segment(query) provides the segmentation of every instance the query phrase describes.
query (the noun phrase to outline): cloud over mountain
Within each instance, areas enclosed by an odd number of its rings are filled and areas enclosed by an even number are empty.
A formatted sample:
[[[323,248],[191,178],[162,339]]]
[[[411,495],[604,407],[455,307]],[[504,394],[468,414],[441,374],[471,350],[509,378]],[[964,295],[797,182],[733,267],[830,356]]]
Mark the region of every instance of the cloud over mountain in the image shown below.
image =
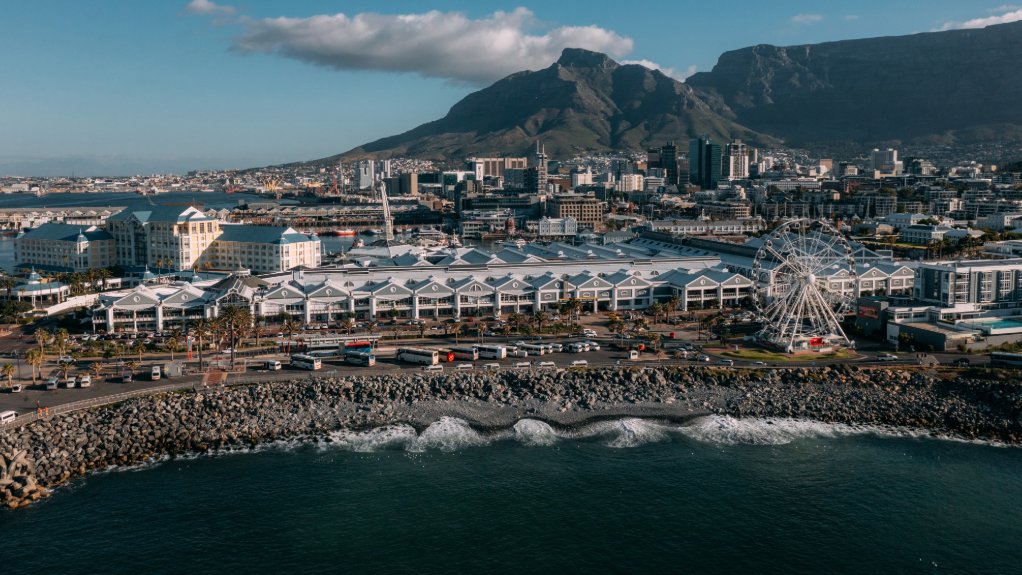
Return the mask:
[[[541,69],[554,62],[564,48],[575,47],[598,51],[618,57],[632,53],[634,40],[598,26],[559,26],[539,31],[540,25],[528,9],[521,7],[509,12],[498,11],[484,18],[472,19],[462,13],[433,11],[414,14],[388,14],[372,13],[320,15],[302,18],[283,17],[259,19],[241,18],[242,32],[234,41],[233,49],[246,53],[268,53],[339,70],[375,70],[410,73],[474,84],[485,84],[517,71]]]

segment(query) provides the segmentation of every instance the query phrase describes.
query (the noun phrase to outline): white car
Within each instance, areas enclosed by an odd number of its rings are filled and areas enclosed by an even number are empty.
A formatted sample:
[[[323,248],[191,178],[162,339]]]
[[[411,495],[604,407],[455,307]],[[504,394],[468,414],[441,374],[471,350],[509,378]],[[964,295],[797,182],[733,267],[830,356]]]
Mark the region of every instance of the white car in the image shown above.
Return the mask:
[[[456,366],[457,371],[458,370],[470,370],[474,369],[474,365],[469,363],[461,363]]]
[[[83,388],[91,387],[91,375],[87,374],[83,374],[78,377],[78,387]]]
[[[877,360],[880,361],[894,361],[898,360],[898,356],[891,354],[881,354],[877,356]]]
[[[58,387],[59,380],[56,376],[52,376],[46,380],[45,385],[45,390],[56,390]]]
[[[443,366],[438,364],[434,364],[434,365],[423,366],[423,371],[427,371],[436,372],[443,371]]]
[[[530,363],[528,362],[517,362],[512,366],[515,368],[528,368],[532,367]]]
[[[499,363],[491,363],[483,365],[485,366],[482,367],[487,370],[500,370],[501,367]]]
[[[538,361],[540,362],[536,362],[535,367],[538,368],[555,368],[556,366],[555,362],[549,361]]]
[[[597,333],[594,330],[590,329],[586,329],[582,331],[583,336],[588,337],[597,337]]]
[[[593,351],[600,351],[600,347],[599,344],[593,341],[587,341],[583,343],[585,343],[588,345],[590,350]]]
[[[588,366],[588,364],[587,360],[575,360],[570,363],[571,367],[584,367]]]
[[[65,356],[60,356],[57,361],[59,363],[68,363],[72,364],[76,362],[75,361],[71,356],[63,355]]]

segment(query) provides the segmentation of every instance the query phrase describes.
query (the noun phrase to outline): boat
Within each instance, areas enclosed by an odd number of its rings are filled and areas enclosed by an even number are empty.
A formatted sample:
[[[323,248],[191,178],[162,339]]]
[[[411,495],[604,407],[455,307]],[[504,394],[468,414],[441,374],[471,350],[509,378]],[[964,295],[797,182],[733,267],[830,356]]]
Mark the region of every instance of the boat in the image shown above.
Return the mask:
[[[335,231],[335,235],[342,237],[354,237],[356,234],[355,230],[347,228],[343,229],[339,229]]]

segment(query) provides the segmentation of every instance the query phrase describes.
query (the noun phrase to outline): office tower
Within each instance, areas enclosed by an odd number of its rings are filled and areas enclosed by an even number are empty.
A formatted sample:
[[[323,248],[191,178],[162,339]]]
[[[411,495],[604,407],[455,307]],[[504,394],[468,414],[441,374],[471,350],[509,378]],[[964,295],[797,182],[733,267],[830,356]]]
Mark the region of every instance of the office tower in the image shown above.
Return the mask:
[[[536,150],[536,159],[537,181],[536,179],[537,191],[540,193],[547,193],[547,188],[548,177],[547,170],[547,156],[545,152],[545,148],[537,139]]]
[[[666,170],[666,185],[679,185],[678,174],[678,150],[674,141],[668,141],[666,145],[660,148],[659,155],[660,166]]]
[[[690,181],[695,184],[705,189],[714,189],[721,178],[721,169],[722,153],[721,146],[710,141],[709,136],[704,136],[690,140],[689,161]]]
[[[723,175],[729,181],[748,178],[749,172],[749,163],[748,148],[740,139],[726,145],[722,165]]]
[[[375,179],[375,166],[373,160],[361,160],[356,164],[355,177],[355,185],[358,190],[371,190]]]

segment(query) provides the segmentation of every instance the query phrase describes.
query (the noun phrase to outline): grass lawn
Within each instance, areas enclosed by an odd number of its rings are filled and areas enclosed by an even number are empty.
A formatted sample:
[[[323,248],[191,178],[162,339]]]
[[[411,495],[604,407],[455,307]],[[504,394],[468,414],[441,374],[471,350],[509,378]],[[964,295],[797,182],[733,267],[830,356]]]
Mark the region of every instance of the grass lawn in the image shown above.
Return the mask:
[[[819,354],[813,353],[806,353],[794,355],[784,353],[758,349],[744,349],[746,350],[726,351],[719,354],[728,358],[752,361],[781,362],[797,362],[820,361],[840,359],[847,359],[857,357],[853,351],[844,349],[832,352]]]

